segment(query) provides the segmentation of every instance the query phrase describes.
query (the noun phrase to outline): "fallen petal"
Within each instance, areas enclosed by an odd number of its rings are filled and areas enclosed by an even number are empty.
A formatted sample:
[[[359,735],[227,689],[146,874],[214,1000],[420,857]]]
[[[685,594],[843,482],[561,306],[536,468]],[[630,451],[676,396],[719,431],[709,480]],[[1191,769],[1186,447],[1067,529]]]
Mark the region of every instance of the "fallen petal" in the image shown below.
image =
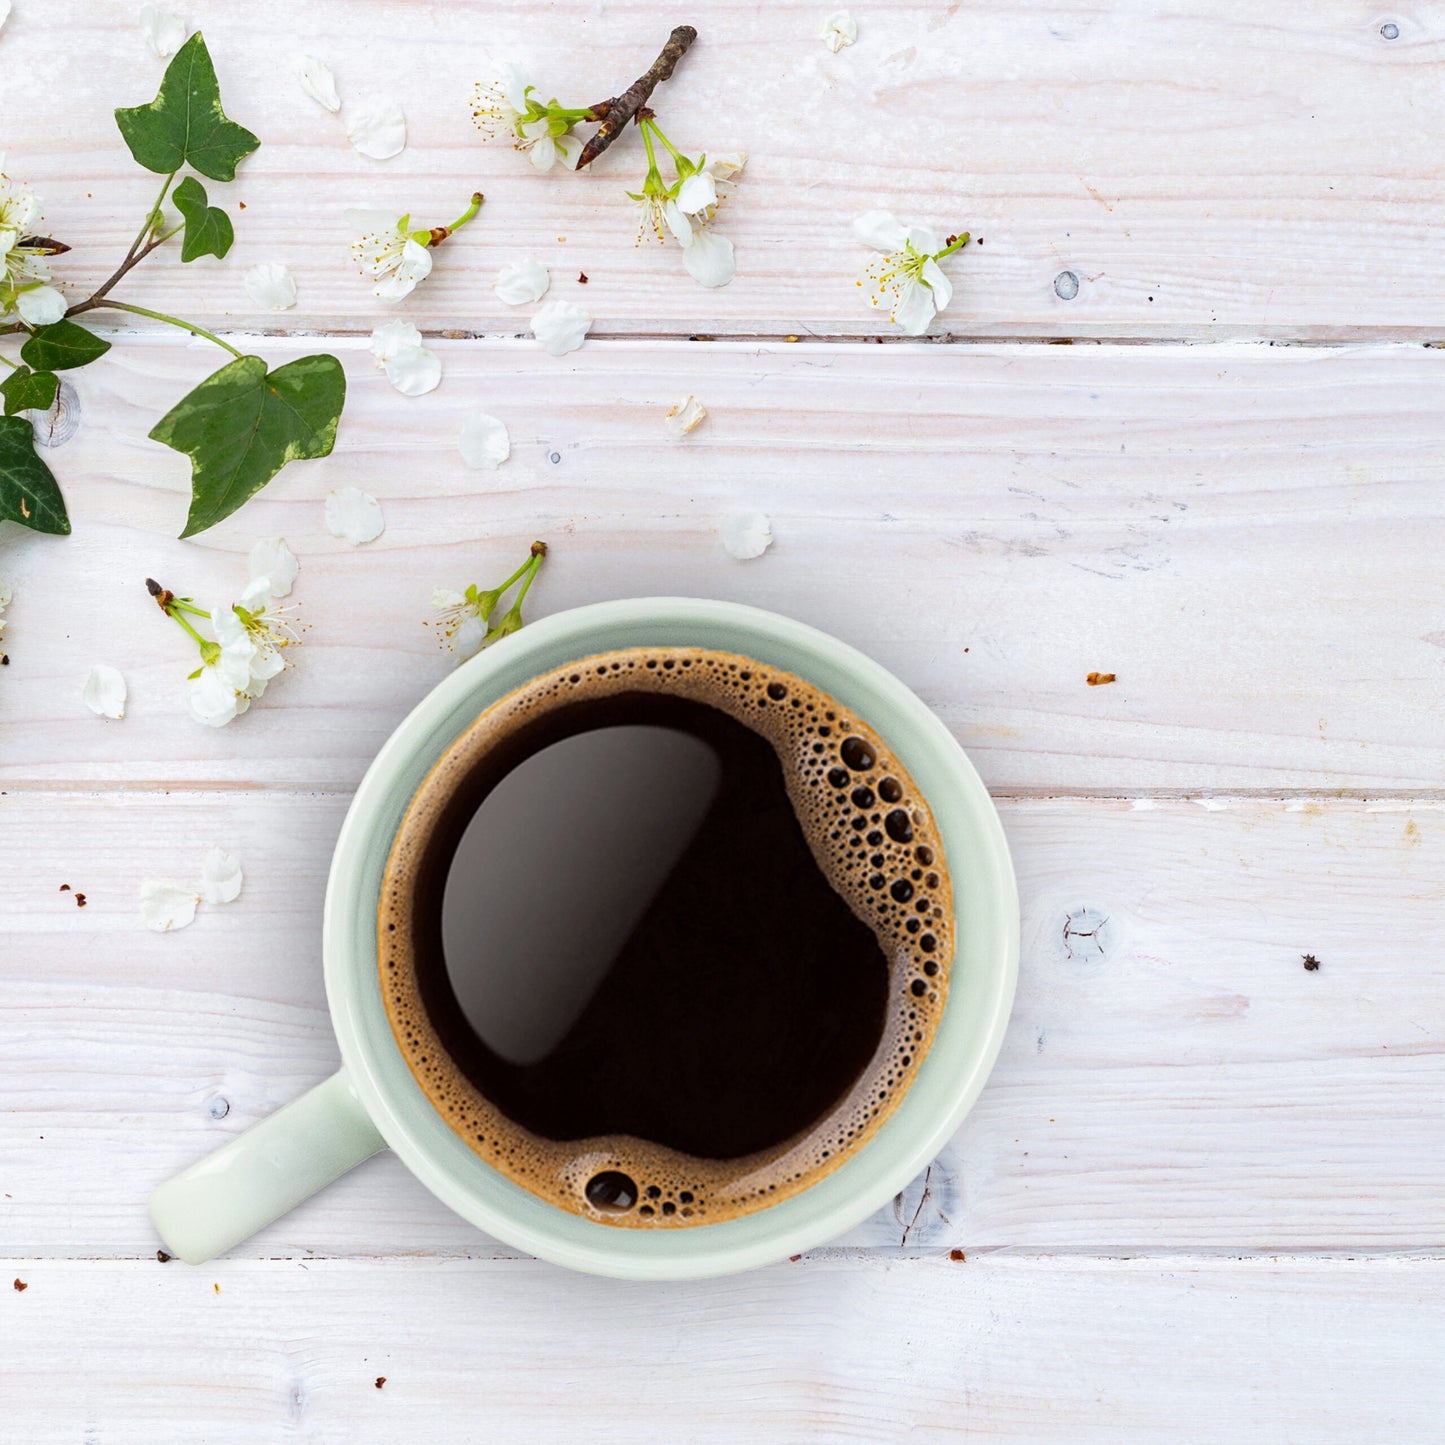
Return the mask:
[[[847,10],[839,10],[827,17],[820,30],[819,37],[831,52],[836,53],[842,49],[855,43],[857,39],[858,29],[856,22]]]
[[[333,535],[357,545],[374,540],[385,529],[381,506],[373,496],[356,487],[345,487],[330,491],[324,506],[326,525]]]
[[[340,108],[340,101],[335,85],[333,73],[328,65],[318,57],[308,54],[298,58],[295,65],[295,71],[298,82],[305,93],[329,112],[337,112]]]
[[[592,315],[579,307],[567,301],[555,301],[545,306],[532,319],[532,330],[535,337],[551,355],[560,356],[578,348],[582,345],[593,322]]]
[[[207,851],[202,868],[201,896],[206,903],[218,904],[233,901],[240,895],[243,881],[242,869],[238,859],[232,854],[218,846],[214,845]]]
[[[384,369],[386,362],[404,350],[423,346],[423,337],[418,328],[410,322],[398,320],[383,324],[374,329],[371,336],[370,349],[378,367]]]
[[[668,431],[677,437],[682,437],[695,428],[707,415],[705,408],[690,394],[688,397],[674,405],[665,416],[664,423]]]
[[[684,265],[689,274],[702,285],[710,289],[727,285],[735,276],[735,262],[733,246],[730,240],[709,230],[699,230],[683,251]]]
[[[483,413],[474,413],[463,425],[458,445],[463,459],[469,466],[480,469],[494,469],[509,458],[511,445],[505,425],[496,417]]]
[[[550,279],[547,269],[534,259],[530,258],[509,263],[502,268],[492,289],[502,301],[510,305],[519,305],[538,301],[549,287]]]
[[[740,560],[747,560],[759,557],[771,545],[773,538],[768,517],[760,511],[746,511],[730,514],[724,519],[721,530],[724,547],[731,556]]]
[[[155,55],[161,59],[167,59],[177,51],[187,38],[187,25],[181,17],[155,4],[149,3],[140,6],[139,23],[144,38]]]
[[[286,267],[278,263],[261,263],[250,267],[244,276],[245,290],[254,304],[263,309],[279,311],[295,307],[297,299],[297,290],[294,280]]]
[[[435,389],[441,380],[442,370],[440,359],[432,351],[420,346],[410,346],[399,351],[385,362],[384,369],[388,379],[396,389],[404,395],[412,397],[423,395]]]
[[[122,676],[116,668],[105,664],[98,664],[93,666],[83,688],[82,697],[87,707],[98,716],[118,720],[123,718],[127,693],[126,685]]]
[[[173,931],[187,926],[194,920],[199,895],[194,887],[163,879],[148,879],[141,884],[139,892],[139,910],[146,927],[157,932]]]
[[[405,120],[401,107],[390,100],[375,100],[361,103],[353,109],[347,122],[347,134],[353,148],[363,155],[373,159],[386,160],[398,155],[406,145]]]
[[[299,570],[299,564],[283,537],[257,540],[249,555],[249,575],[253,580],[264,577],[269,578],[271,596],[282,598],[290,594]]]

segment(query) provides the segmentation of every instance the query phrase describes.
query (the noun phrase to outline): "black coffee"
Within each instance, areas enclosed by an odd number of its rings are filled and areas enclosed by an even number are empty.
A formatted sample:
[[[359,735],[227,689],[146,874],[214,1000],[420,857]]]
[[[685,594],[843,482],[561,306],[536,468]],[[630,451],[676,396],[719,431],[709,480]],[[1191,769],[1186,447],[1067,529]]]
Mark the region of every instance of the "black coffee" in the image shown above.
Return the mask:
[[[491,709],[450,751],[413,801],[389,864],[379,921],[383,989],[402,1051],[425,1092],[480,1154],[541,1196],[614,1223],[701,1223],[760,1207],[824,1174],[871,1133],[917,1069],[942,1005],[951,946],[951,898],[927,807],[880,739],[828,697],[797,678],[732,655],[687,649],[612,653],[539,680]]]

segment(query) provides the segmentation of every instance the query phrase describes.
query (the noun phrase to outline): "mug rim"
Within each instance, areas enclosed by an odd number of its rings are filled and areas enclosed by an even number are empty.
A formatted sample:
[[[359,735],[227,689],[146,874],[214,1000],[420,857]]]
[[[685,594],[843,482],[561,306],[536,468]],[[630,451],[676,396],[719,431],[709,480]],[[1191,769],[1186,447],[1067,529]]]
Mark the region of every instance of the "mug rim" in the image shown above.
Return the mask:
[[[376,1129],[412,1173],[449,1207],[493,1238],[550,1261],[588,1272],[629,1278],[680,1279],[730,1273],[786,1258],[846,1233],[897,1193],[943,1148],[977,1098],[1001,1048],[1017,981],[1019,930],[1017,889],[1001,822],[980,777],[943,722],[901,681],[857,649],[804,623],[744,604],[695,598],[649,597],[597,603],[549,615],[458,668],[421,699],[381,748],[358,787],[339,834],[328,879],[323,922],[323,963],[328,1002],[343,1062]],[[733,1219],[658,1231],[600,1224],[541,1200],[486,1163],[453,1131],[414,1080],[391,1031],[380,994],[375,933],[382,871],[402,814],[428,770],[485,708],[536,674],[598,653],[644,645],[691,645],[746,654],[803,676],[864,718],[886,741],[922,789],[939,826],[954,888],[956,946],[949,993],[930,1051],[903,1097],[872,1138],[830,1174],[774,1205]]]

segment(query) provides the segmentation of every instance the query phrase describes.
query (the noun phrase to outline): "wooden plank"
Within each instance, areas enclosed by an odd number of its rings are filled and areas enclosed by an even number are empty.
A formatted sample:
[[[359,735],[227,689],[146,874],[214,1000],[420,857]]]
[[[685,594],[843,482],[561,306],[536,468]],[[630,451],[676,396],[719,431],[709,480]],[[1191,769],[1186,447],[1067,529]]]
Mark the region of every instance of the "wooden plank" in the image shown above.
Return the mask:
[[[233,185],[213,187],[238,220],[236,246],[226,262],[151,261],[116,295],[202,320],[368,331],[382,312],[348,262],[342,208],[368,197],[431,225],[450,220],[477,186],[489,196],[482,220],[448,246],[434,275],[404,307],[424,327],[510,334],[525,329],[528,311],[501,306],[490,289],[500,265],[531,252],[553,269],[554,295],[587,303],[602,333],[867,335],[883,328],[852,285],[864,255],[848,233],[853,215],[880,205],[948,231],[969,227],[983,242],[950,265],[959,290],[946,325],[957,336],[1442,336],[1445,316],[1436,240],[1445,221],[1445,108],[1437,76],[1445,13],[1434,3],[1390,15],[1341,0],[1265,17],[1248,1],[1127,0],[1104,8],[1074,0],[956,6],[908,3],[859,10],[859,44],[835,57],[817,41],[818,4],[696,3],[686,11],[702,38],[656,102],[673,138],[690,152],[747,148],[752,160],[718,224],[737,244],[738,278],[722,291],[702,291],[683,272],[676,248],[634,247],[635,218],[623,190],[637,190],[644,164],[636,136],[627,137],[588,174],[539,176],[505,145],[481,145],[471,118],[470,88],[508,58],[528,65],[544,92],[580,105],[616,93],[647,66],[671,23],[652,6],[559,3],[545,13],[476,3],[365,9],[326,0],[299,9],[274,0],[238,7],[200,0],[186,9],[213,49],[228,110],[263,138]],[[82,296],[120,259],[156,189],[123,149],[112,108],[149,100],[162,73],[126,8],[57,0],[18,12],[5,33],[8,164],[46,194],[48,229],[77,247],[58,269]],[[401,158],[377,164],[350,149],[343,124],[302,95],[290,72],[294,53],[326,56],[346,102],[389,96],[405,104],[410,145]],[[285,262],[299,281],[300,306],[282,317],[252,310],[240,278],[257,261]]]
[[[527,1261],[223,1262],[192,1271],[181,1264],[7,1261],[29,1287],[0,1297],[7,1346],[6,1427],[13,1439],[147,1445],[156,1440],[390,1442],[424,1431],[434,1441],[716,1440],[855,1441],[973,1437],[1012,1442],[1191,1440],[1200,1442],[1433,1441],[1445,1401],[1437,1350],[1445,1320],[1439,1260],[1204,1259],[1085,1260],[991,1255],[888,1263],[812,1258],[733,1279],[653,1286],[591,1279]]]
[[[1445,1077],[1445,982],[1431,945],[1445,891],[1445,804],[1006,800],[1003,811],[1024,898],[1022,983],[1000,1063],[976,1110],[932,1169],[847,1241],[891,1252],[957,1246],[1223,1248],[1437,1247],[1445,1160],[1437,1107]],[[3,903],[6,1046],[0,1053],[0,1209],[7,1249],[14,1254],[142,1257],[156,1246],[142,1206],[150,1187],[326,1075],[337,1063],[319,975],[319,924],[327,859],[347,800],[338,795],[60,792],[0,796],[0,828],[14,846]],[[496,1252],[387,1157],[363,1167],[242,1249],[246,1256]],[[135,890],[148,875],[189,877],[213,840],[237,852],[247,873],[239,903],[203,910],[190,929],[160,937],[141,929]]]
[[[39,538],[8,527],[3,570],[17,586],[8,625],[0,779],[351,787],[398,720],[448,670],[426,627],[432,587],[503,577],[536,535],[554,546],[530,603],[541,613],[615,596],[684,593],[750,601],[828,629],[891,667],[941,713],[996,790],[1435,788],[1445,768],[1445,626],[1439,564],[1445,533],[1438,459],[1445,444],[1445,353],[1413,347],[1327,351],[1249,347],[891,348],[606,343],[559,362],[517,342],[441,344],[445,381],[419,401],[398,396],[356,342],[345,350],[352,398],[333,457],[290,467],[239,514],[193,543],[177,542],[190,480],[187,459],[145,438],[155,419],[214,362],[209,347],[132,342],[76,377],[84,418],[75,441],[49,452],[73,511],[71,539]],[[147,598],[145,576],[203,598],[241,587],[253,539],[284,533],[303,563],[295,597],[311,627],[297,664],[242,721],[215,732],[185,714],[182,682],[196,655]],[[320,504],[333,486],[367,488],[385,507],[385,534],[357,550],[327,533]],[[464,418],[483,407],[507,422],[514,456],[495,474],[467,470],[454,447]],[[768,511],[778,542],[762,560],[739,564],[724,553],[716,528],[738,506]],[[122,668],[132,693],[126,721],[105,724],[80,706],[80,684],[100,659]],[[661,415],[689,390],[711,413],[684,443],[668,439]],[[267,343],[277,362],[315,341]],[[1114,686],[1086,686],[1092,670],[1118,673]]]

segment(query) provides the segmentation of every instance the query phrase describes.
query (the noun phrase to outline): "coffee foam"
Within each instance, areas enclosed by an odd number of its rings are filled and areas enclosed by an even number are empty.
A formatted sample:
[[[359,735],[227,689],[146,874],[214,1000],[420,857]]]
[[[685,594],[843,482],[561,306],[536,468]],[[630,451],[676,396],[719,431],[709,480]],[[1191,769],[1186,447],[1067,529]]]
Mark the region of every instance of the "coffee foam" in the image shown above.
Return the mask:
[[[416,1081],[456,1133],[492,1167],[551,1204],[614,1226],[659,1228],[715,1222],[751,1213],[797,1193],[837,1167],[868,1140],[895,1108],[930,1047],[944,1008],[954,947],[952,893],[936,824],[918,788],[875,731],[805,680],[740,655],[693,648],[644,648],[600,654],[540,676],[491,706],[455,741],[424,781],[404,816],[385,871],[378,914],[378,958],[382,994],[397,1042]],[[788,793],[812,853],[836,892],[874,933],[891,968],[883,1034],[869,1064],[845,1097],[806,1132],[765,1151],[734,1159],[703,1159],[648,1141],[621,1135],[560,1142],[527,1131],[503,1115],[448,1057],[421,1003],[411,950],[415,872],[452,794],[485,754],[526,722],[559,705],[632,692],[664,693],[715,707],[767,739],[781,758]],[[597,1207],[585,1195],[589,1179],[616,1170],[637,1184],[637,1203],[623,1213]]]

